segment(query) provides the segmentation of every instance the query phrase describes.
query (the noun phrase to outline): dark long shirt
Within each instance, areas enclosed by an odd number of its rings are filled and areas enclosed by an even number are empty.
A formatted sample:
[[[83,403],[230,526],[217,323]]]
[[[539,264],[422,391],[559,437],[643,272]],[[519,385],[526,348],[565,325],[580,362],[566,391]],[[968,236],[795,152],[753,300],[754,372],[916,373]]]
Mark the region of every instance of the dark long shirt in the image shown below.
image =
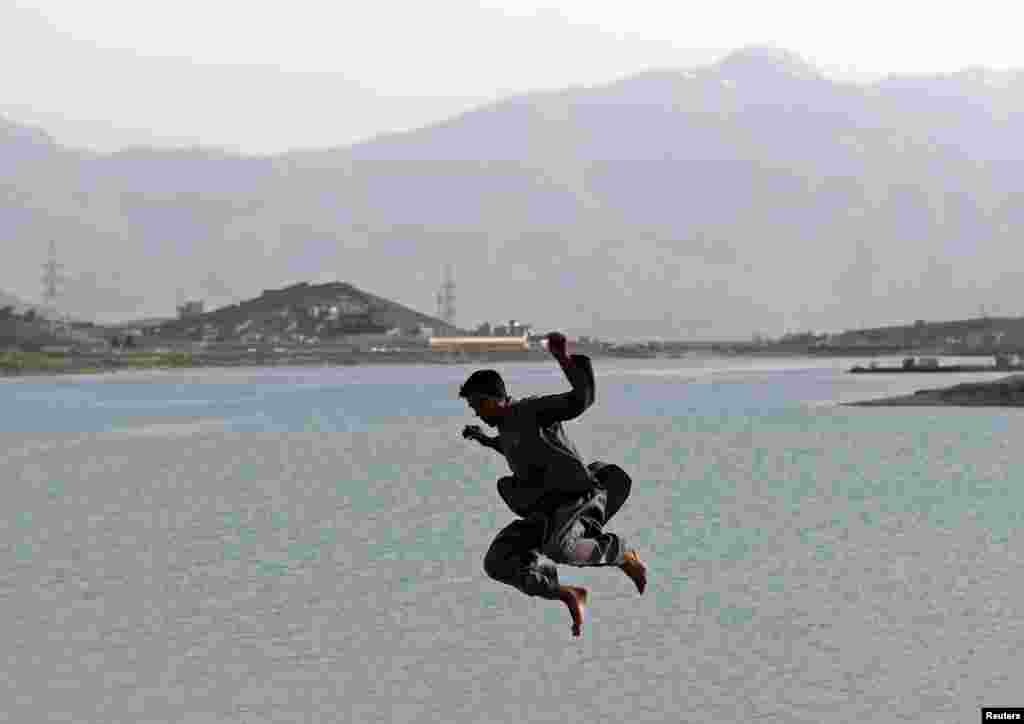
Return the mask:
[[[594,403],[596,392],[594,374],[590,358],[583,355],[572,355],[565,371],[572,389],[568,392],[542,396],[533,396],[513,401],[509,414],[498,423],[498,436],[489,441],[489,446],[503,453],[513,474],[514,484],[505,488],[502,493],[510,507],[519,514],[530,512],[549,512],[559,505],[577,498],[592,489],[595,483],[582,458],[564,431],[562,423],[576,418]]]

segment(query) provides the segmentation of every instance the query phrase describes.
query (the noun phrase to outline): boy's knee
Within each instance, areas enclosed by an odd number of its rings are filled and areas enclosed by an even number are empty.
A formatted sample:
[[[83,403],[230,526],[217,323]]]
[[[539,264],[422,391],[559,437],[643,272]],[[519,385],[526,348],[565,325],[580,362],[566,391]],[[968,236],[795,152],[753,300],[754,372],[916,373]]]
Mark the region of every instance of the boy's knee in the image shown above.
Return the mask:
[[[491,578],[495,580],[502,581],[507,578],[506,568],[500,555],[499,556],[493,548],[485,555],[483,562],[483,568],[485,573]]]
[[[498,479],[497,483],[497,487],[499,495],[509,508],[518,515],[525,516],[528,511],[522,499],[522,494],[517,494],[518,487],[516,479],[512,476],[505,476]]]

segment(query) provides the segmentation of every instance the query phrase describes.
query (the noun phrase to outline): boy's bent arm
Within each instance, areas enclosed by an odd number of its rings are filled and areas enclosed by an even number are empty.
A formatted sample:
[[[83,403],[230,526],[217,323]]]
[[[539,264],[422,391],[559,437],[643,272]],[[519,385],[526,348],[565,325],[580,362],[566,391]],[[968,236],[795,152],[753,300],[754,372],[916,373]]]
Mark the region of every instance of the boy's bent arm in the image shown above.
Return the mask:
[[[497,452],[504,456],[504,452],[499,441],[499,437],[494,437],[482,436],[479,440],[480,444]]]
[[[584,355],[575,354],[559,362],[572,387],[570,392],[536,397],[521,402],[540,424],[572,420],[580,415],[593,404],[596,398],[596,383],[590,358]]]

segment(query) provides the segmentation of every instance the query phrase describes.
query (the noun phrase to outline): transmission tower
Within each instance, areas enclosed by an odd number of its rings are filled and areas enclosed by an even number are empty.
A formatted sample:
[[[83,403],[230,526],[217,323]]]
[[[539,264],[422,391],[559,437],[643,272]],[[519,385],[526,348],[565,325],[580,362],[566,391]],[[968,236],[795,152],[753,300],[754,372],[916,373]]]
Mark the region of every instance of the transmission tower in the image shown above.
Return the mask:
[[[437,316],[451,326],[455,326],[455,283],[453,278],[451,264],[445,267],[444,281],[437,295]]]
[[[56,249],[55,243],[52,239],[49,243],[49,260],[43,264],[44,273],[42,278],[43,286],[43,299],[44,307],[52,314],[57,313],[57,299],[59,295],[58,287],[62,280],[59,270],[64,266],[57,262]]]

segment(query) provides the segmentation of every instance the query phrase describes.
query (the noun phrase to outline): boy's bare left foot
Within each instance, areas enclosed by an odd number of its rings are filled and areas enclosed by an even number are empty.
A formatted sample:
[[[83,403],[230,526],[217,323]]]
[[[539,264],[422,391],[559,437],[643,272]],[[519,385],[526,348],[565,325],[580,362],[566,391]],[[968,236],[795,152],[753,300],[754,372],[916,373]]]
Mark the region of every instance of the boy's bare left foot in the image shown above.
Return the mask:
[[[641,596],[646,588],[647,570],[646,566],[639,556],[636,550],[629,550],[624,555],[625,561],[619,566],[633,582]]]
[[[559,598],[569,609],[573,623],[572,630],[574,638],[581,636],[582,628],[585,619],[586,611],[586,607],[589,595],[587,589],[581,587],[571,586],[561,586],[559,593]]]

